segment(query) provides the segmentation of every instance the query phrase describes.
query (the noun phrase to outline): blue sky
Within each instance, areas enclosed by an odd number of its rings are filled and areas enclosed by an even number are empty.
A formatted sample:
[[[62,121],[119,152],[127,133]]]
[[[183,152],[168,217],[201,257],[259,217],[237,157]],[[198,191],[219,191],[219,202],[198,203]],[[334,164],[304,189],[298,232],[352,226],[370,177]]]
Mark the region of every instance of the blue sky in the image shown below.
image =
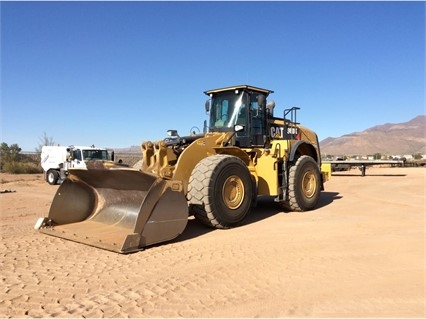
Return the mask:
[[[299,106],[298,121],[316,131],[320,140],[363,130],[379,124],[404,122],[425,113],[425,2],[240,2],[1,2],[1,142],[16,143],[25,151],[34,151],[45,133],[57,143],[117,148],[140,145],[141,141],[163,139],[167,129],[177,129],[181,135],[188,134],[193,126],[201,128],[206,117],[204,106],[206,90],[233,85],[248,84],[276,91],[268,98],[276,101],[275,116],[291,106]]]

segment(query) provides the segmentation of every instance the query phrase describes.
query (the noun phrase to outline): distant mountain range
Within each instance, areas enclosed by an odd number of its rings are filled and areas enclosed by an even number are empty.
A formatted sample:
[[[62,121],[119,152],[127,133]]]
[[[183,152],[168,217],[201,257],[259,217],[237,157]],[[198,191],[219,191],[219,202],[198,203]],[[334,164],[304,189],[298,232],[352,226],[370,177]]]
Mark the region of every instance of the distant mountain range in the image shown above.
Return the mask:
[[[141,146],[135,145],[133,145],[127,148],[114,148],[114,151],[118,153],[132,153],[141,154]]]
[[[418,153],[422,154],[426,154],[426,115],[420,115],[407,122],[394,124],[390,123],[375,126],[360,132],[355,132],[335,138],[329,137],[320,142],[321,154],[346,155],[372,155],[376,153],[391,155],[410,155]]]
[[[426,115],[420,115],[407,122],[394,124],[390,123],[372,127],[361,132],[350,133],[337,138],[329,137],[320,142],[321,154],[342,155],[372,155],[376,153],[380,153],[386,155],[410,155],[418,153],[422,154],[426,154]],[[140,146],[132,146],[128,148],[115,149],[116,152],[123,153],[141,153]]]

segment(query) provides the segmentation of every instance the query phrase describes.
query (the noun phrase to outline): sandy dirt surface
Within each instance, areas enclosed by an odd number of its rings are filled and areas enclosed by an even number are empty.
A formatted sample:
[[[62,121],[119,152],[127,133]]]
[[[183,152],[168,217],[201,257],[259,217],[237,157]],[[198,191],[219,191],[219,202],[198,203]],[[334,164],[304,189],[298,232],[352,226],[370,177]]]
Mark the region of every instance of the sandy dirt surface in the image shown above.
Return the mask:
[[[262,199],[243,226],[229,230],[210,230],[192,220],[179,238],[170,243],[153,247],[137,253],[122,255],[39,233],[33,227],[38,217],[47,216],[52,199],[59,186],[50,186],[38,175],[13,175],[1,174],[1,191],[13,191],[0,194],[1,206],[0,279],[0,317],[252,317],[426,317],[425,272],[425,197],[426,168],[376,168],[367,169],[367,176],[361,177],[357,169],[336,174],[326,185],[318,209],[304,213],[283,213],[270,199]]]

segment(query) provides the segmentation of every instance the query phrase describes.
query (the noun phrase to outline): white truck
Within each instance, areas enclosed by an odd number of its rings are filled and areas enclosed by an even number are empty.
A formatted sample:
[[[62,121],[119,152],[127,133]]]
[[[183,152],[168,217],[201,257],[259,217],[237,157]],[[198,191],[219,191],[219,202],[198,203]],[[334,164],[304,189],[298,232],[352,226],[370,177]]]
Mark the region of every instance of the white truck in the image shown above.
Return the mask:
[[[86,161],[91,160],[114,161],[114,152],[109,153],[107,149],[103,148],[97,148],[94,146],[76,146],[72,145],[67,147],[63,146],[43,146],[41,154],[41,165],[43,169],[44,178],[49,184],[54,185],[64,180],[68,174],[68,168],[86,168]]]

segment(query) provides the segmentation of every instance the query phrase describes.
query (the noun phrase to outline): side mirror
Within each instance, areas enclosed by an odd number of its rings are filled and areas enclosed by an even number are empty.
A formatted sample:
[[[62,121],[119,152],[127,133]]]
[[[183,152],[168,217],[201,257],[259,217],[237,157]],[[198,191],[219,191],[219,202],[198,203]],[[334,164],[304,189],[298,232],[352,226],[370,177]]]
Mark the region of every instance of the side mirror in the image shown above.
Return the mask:
[[[211,99],[208,99],[205,103],[205,110],[207,114],[210,110],[211,106]]]
[[[115,154],[113,150],[111,153],[111,161],[115,162],[114,161],[115,157]]]
[[[231,140],[235,135],[238,132],[244,131],[245,129],[245,125],[240,124],[236,124],[235,126],[234,124],[234,131],[229,137],[226,141],[223,142],[223,146],[227,146]]]
[[[235,125],[234,126],[234,132],[241,132],[245,130],[245,125],[237,124]]]
[[[269,112],[272,116],[273,115],[273,111],[275,107],[275,103],[274,100],[269,101],[266,105],[266,108]]]

